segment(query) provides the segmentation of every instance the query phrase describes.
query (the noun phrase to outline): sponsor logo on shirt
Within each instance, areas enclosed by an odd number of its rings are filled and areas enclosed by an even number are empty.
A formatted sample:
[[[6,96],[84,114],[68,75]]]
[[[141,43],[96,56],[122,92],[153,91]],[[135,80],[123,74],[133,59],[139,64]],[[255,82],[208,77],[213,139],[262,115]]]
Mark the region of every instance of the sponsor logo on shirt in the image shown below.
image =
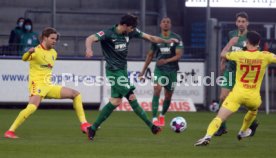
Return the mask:
[[[164,48],[160,48],[160,50],[161,54],[171,54],[170,47],[162,47]]]
[[[241,47],[233,46],[232,47],[232,51],[238,51],[243,49]]]
[[[116,44],[115,46],[115,50],[125,50],[127,46],[126,43],[121,43],[123,44]]]
[[[44,65],[40,65],[41,68],[45,68],[52,69],[54,67],[50,64],[46,64]]]

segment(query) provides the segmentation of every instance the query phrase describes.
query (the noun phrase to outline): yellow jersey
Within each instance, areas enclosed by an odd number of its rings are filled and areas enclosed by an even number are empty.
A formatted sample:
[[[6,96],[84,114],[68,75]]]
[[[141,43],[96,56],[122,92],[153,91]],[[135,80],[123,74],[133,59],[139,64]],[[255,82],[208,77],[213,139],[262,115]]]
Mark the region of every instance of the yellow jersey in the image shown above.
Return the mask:
[[[30,55],[28,60],[30,61],[29,78],[29,85],[33,84],[33,83],[45,85],[48,85],[52,83],[51,78],[52,80],[52,70],[55,63],[55,61],[57,57],[57,52],[53,49],[48,50],[44,49],[42,45],[39,45],[35,47],[35,52]]]
[[[256,51],[242,51],[230,52],[226,54],[226,58],[229,60],[235,61],[236,63],[236,82],[233,91],[243,93],[243,92],[248,94],[248,93],[252,94],[252,96],[257,93],[259,96],[260,89],[262,82],[264,74],[265,74],[266,68],[270,63],[276,63],[276,55],[270,52],[264,51],[254,50]]]

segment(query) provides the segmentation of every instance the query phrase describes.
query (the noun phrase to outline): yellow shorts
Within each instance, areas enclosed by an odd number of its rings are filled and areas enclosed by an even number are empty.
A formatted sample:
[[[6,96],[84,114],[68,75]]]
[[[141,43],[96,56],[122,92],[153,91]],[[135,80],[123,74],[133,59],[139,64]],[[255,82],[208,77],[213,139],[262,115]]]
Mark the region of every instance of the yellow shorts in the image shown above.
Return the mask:
[[[222,106],[227,109],[233,112],[235,112],[239,109],[242,104],[250,110],[257,110],[261,104],[261,98],[259,94],[253,94],[251,93],[245,94],[233,91],[229,93],[229,94],[223,103]]]
[[[42,98],[53,99],[60,99],[61,97],[61,92],[62,86],[58,85],[52,85],[54,84],[49,85],[43,84],[37,84],[34,82],[32,82],[29,86],[29,92],[30,96],[38,95],[42,97]]]

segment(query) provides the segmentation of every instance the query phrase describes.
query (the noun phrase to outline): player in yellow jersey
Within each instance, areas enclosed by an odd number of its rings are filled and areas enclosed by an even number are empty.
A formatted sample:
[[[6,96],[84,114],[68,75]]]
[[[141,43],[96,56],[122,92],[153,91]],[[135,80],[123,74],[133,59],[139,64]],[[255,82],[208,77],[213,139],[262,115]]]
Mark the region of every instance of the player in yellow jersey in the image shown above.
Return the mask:
[[[24,54],[22,58],[23,61],[30,61],[29,82],[29,103],[26,108],[21,111],[7,132],[3,135],[7,138],[18,138],[15,133],[15,130],[33,113],[34,113],[39,106],[41,101],[45,98],[50,99],[73,99],[73,106],[81,123],[81,129],[85,134],[87,131],[87,127],[92,126],[86,121],[85,114],[83,108],[81,94],[76,90],[52,84],[51,81],[52,71],[55,61],[57,57],[57,53],[54,48],[59,36],[56,30],[53,28],[48,27],[43,30],[41,38],[42,41],[40,45],[39,45],[34,48],[30,48],[29,51]]]
[[[239,109],[240,105],[244,105],[248,110],[244,118],[243,123],[237,137],[240,140],[245,137],[249,137],[252,131],[249,127],[256,117],[258,109],[261,103],[260,89],[264,74],[267,67],[270,63],[276,63],[276,56],[272,53],[265,51],[259,51],[258,49],[261,37],[257,32],[253,31],[249,31],[246,36],[246,51],[227,52],[237,41],[239,37],[233,37],[225,47],[229,48],[222,52],[221,57],[228,60],[236,61],[236,83],[233,89],[227,97],[223,103],[217,115],[211,122],[208,127],[206,135],[195,143],[195,146],[204,146],[209,144],[212,137],[216,131],[217,131],[221,124],[225,120]]]

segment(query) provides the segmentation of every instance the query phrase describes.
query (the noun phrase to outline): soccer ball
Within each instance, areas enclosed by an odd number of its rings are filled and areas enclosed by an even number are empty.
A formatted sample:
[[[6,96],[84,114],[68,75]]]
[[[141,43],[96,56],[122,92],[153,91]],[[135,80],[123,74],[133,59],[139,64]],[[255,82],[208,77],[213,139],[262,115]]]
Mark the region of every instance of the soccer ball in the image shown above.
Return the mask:
[[[209,106],[209,110],[212,112],[217,112],[218,111],[220,106],[219,105],[216,101],[213,101]]]
[[[182,117],[178,116],[178,117],[173,118],[170,123],[170,126],[173,131],[177,133],[181,133],[182,132],[187,128],[187,124],[186,120]]]

